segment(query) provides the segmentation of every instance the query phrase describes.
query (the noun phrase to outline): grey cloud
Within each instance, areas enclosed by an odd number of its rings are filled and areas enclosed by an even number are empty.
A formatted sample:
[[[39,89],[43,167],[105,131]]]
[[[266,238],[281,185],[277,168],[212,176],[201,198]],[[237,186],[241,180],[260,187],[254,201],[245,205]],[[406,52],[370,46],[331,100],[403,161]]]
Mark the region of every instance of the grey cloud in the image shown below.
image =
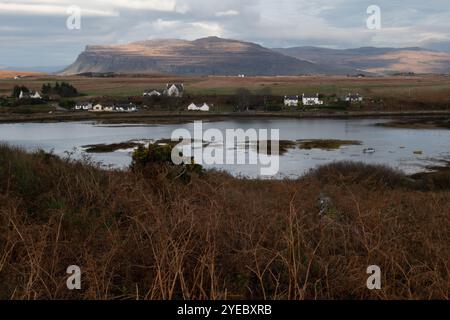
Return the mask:
[[[104,10],[117,12],[117,16],[82,16],[82,29],[78,31],[68,31],[65,26],[66,15],[0,12],[0,40],[3,44],[0,48],[0,65],[30,66],[39,65],[59,65],[71,63],[87,44],[113,44],[153,38],[182,38],[191,39],[204,36],[213,35],[257,42],[268,47],[312,45],[340,48],[364,46],[422,46],[442,50],[450,50],[450,2],[443,0],[418,1],[382,0],[282,0],[231,0],[227,1],[205,0],[169,0],[173,6],[162,5],[165,0],[136,0],[132,1],[80,0],[78,3],[92,10]],[[366,8],[374,2],[382,8],[382,30],[377,31],[366,30]],[[54,3],[50,1],[28,0],[32,4],[47,3]],[[64,0],[54,1],[63,5],[69,5],[72,1]]]

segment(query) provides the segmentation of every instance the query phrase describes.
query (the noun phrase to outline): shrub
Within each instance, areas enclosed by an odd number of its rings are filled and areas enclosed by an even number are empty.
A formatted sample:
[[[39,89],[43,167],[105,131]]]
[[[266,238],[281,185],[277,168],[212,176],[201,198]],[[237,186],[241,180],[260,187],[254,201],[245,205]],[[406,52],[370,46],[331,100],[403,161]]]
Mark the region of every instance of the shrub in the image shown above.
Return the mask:
[[[132,156],[132,163],[131,167],[133,171],[143,172],[147,175],[155,176],[162,173],[167,177],[173,179],[180,179],[186,182],[189,182],[192,174],[200,174],[203,170],[201,166],[192,162],[191,164],[187,164],[175,165],[172,161],[172,150],[173,146],[169,144],[166,145],[150,144],[147,148],[141,145],[135,150]]]
[[[25,93],[29,93],[30,91],[27,87],[23,86],[16,86],[18,85],[14,86],[12,93],[12,97],[17,98],[19,98],[21,92]]]
[[[359,162],[354,162],[344,161],[342,162],[338,162],[323,166],[310,172],[309,175],[317,177],[321,182],[326,183],[337,182],[350,183],[354,184],[359,183],[374,187],[379,187],[379,186],[392,188],[399,187],[405,187],[412,186],[414,183],[401,172],[382,165],[371,165]]]
[[[58,104],[59,106],[63,108],[70,109],[74,108],[76,104],[76,102],[72,100],[61,100]]]

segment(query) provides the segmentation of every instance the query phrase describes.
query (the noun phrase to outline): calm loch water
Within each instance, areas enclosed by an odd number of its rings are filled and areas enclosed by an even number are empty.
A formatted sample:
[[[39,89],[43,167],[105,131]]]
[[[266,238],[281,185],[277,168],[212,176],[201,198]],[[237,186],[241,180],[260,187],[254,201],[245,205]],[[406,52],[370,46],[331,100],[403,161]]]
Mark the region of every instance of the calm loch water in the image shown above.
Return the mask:
[[[342,160],[360,161],[375,164],[383,164],[400,169],[407,173],[423,172],[427,166],[439,164],[443,160],[450,160],[450,130],[440,129],[423,130],[390,128],[375,126],[376,123],[390,121],[385,119],[375,119],[365,120],[303,119],[249,120],[241,120],[203,123],[203,130],[213,128],[221,130],[224,134],[226,129],[279,129],[281,140],[325,139],[360,140],[363,145],[343,147],[335,151],[293,149],[280,157],[280,172],[276,178],[295,178],[320,165]],[[20,146],[28,150],[42,149],[60,155],[71,153],[73,157],[80,158],[86,154],[81,146],[104,143],[109,144],[135,140],[149,141],[170,138],[175,129],[185,128],[193,132],[193,123],[172,125],[101,125],[90,122],[72,122],[70,123],[32,123],[0,124],[0,142]],[[90,154],[91,158],[107,166],[122,168],[127,167],[131,160],[131,150],[121,150],[112,153],[102,154]],[[218,165],[213,168],[227,171],[237,176],[258,177],[260,172],[259,167],[248,165]],[[377,151],[372,154],[366,154],[362,151],[366,148],[373,148]],[[239,152],[252,152],[243,147]],[[419,150],[422,154],[414,154]]]

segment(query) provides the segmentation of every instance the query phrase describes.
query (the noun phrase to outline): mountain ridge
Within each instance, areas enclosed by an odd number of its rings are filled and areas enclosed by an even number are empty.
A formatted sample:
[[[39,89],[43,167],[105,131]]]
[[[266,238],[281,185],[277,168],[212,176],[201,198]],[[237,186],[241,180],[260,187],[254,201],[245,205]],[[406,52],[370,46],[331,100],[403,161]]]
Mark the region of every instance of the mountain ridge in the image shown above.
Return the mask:
[[[304,59],[319,64],[330,64],[339,65],[344,67],[355,68],[370,73],[383,75],[397,73],[428,73],[433,74],[450,73],[450,52],[432,50],[419,47],[393,48],[387,47],[365,47],[349,49],[332,49],[308,46],[299,47],[283,48],[274,48],[273,50],[286,55],[300,59]]]
[[[94,72],[141,73],[162,73],[184,75],[223,75],[227,76],[243,74],[253,76],[299,75],[306,74],[345,74],[354,72],[354,69],[335,67],[330,68],[286,55],[254,43],[214,37],[208,37],[192,41],[172,39],[139,41],[123,45],[88,45],[73,64],[60,73],[67,75]]]
[[[78,74],[90,72],[101,73],[145,73],[201,76],[208,75],[234,76],[242,74],[250,76],[288,76],[313,74],[318,75],[354,75],[359,74],[386,75],[396,73],[450,73],[450,53],[438,51],[417,47],[397,48],[383,47],[364,47],[349,49],[333,49],[310,46],[303,46],[287,48],[276,48],[270,49],[255,43],[216,37],[208,37],[195,40],[165,39],[136,41],[128,44],[114,45],[88,45],[78,57],[75,62],[60,73],[64,75]]]

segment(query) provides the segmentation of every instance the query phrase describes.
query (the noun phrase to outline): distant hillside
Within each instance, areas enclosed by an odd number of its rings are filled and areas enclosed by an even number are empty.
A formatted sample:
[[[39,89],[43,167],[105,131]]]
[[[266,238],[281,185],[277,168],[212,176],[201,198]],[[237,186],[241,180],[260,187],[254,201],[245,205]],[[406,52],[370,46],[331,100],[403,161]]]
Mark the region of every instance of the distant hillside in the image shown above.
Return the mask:
[[[409,72],[418,73],[433,73],[437,74],[446,73],[450,73],[450,53],[446,52],[440,52],[419,48],[382,48],[366,47],[355,49],[338,50],[314,47],[293,47],[295,48],[274,49],[275,51],[295,58],[309,61],[313,63],[325,65],[334,65],[362,70],[371,73],[382,74],[405,73]]]
[[[137,42],[125,45],[107,46],[88,46],[72,65],[65,69],[61,74],[76,74],[89,72],[144,73],[156,73],[186,75],[235,75],[243,74],[251,76],[297,75],[308,74],[345,74],[357,72],[353,68],[341,67],[327,67],[297,58],[291,57],[253,43],[210,37],[193,41],[177,40],[156,40]]]
[[[16,71],[4,70],[0,70],[0,79],[11,79],[17,76],[27,77],[36,76],[40,76],[45,75],[45,73],[33,72]]]

